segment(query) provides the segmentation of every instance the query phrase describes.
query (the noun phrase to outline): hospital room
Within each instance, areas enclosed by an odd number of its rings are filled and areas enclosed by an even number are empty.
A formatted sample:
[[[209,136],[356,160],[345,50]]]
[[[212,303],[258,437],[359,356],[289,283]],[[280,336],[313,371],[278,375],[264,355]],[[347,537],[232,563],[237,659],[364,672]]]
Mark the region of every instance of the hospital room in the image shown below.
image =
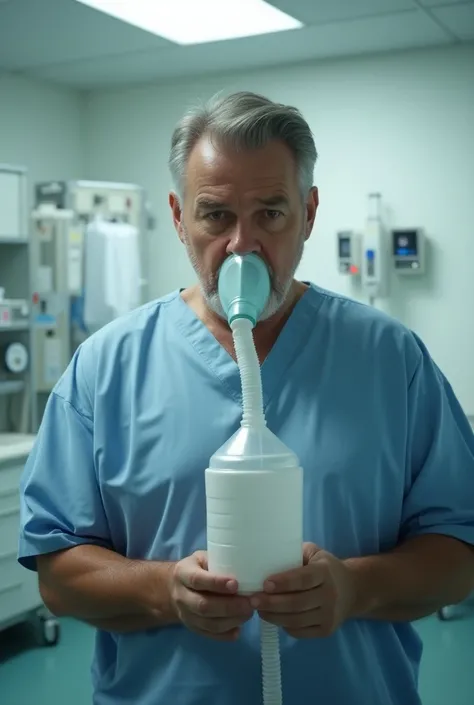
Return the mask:
[[[474,0],[122,0],[0,0],[0,704],[12,705],[472,705],[474,698]]]

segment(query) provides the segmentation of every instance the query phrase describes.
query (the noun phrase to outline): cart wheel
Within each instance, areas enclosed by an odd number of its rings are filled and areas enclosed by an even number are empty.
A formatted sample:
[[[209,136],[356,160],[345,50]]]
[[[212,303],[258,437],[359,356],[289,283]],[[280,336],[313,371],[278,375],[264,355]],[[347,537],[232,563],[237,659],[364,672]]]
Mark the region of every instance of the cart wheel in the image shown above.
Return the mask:
[[[438,618],[442,621],[447,621],[448,619],[447,609],[444,607],[438,610]]]
[[[60,625],[56,619],[49,617],[44,618],[40,618],[40,629],[41,641],[42,645],[50,647],[55,646],[59,643],[60,639]]]

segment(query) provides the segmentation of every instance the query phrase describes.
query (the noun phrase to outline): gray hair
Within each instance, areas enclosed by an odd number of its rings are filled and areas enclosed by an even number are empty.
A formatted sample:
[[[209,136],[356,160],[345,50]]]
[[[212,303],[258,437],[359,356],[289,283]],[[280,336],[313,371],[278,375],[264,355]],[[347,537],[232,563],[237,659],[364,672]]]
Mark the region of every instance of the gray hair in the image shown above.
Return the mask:
[[[169,166],[176,190],[181,197],[184,193],[185,171],[191,151],[199,139],[206,134],[236,148],[259,149],[272,140],[283,140],[294,154],[298,172],[301,192],[304,200],[313,185],[313,173],[318,154],[310,127],[298,110],[294,107],[274,102],[263,96],[250,92],[237,92],[226,97],[214,96],[211,100],[188,111],[177,125],[172,136]]]

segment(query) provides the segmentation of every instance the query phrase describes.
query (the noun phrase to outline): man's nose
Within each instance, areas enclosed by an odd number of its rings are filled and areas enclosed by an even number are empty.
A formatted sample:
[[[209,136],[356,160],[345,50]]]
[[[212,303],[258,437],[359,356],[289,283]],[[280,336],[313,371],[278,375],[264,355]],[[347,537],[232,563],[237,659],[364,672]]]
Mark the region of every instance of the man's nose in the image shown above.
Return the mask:
[[[241,255],[253,252],[260,252],[261,248],[254,226],[250,223],[246,223],[238,221],[233,229],[227,248],[227,254],[237,254]]]

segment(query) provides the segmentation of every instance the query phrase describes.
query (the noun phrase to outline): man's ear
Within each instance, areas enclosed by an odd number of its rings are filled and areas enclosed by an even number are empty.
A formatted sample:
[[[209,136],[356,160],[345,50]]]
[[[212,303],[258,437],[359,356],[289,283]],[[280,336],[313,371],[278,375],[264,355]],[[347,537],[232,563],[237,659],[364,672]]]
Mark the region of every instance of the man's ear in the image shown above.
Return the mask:
[[[177,193],[173,192],[170,192],[169,197],[169,203],[172,213],[173,223],[179,238],[182,243],[183,241],[183,225],[182,221],[183,215],[181,201]]]
[[[319,203],[319,192],[317,187],[312,187],[309,192],[306,204],[305,238],[305,242],[308,240],[312,232]]]

